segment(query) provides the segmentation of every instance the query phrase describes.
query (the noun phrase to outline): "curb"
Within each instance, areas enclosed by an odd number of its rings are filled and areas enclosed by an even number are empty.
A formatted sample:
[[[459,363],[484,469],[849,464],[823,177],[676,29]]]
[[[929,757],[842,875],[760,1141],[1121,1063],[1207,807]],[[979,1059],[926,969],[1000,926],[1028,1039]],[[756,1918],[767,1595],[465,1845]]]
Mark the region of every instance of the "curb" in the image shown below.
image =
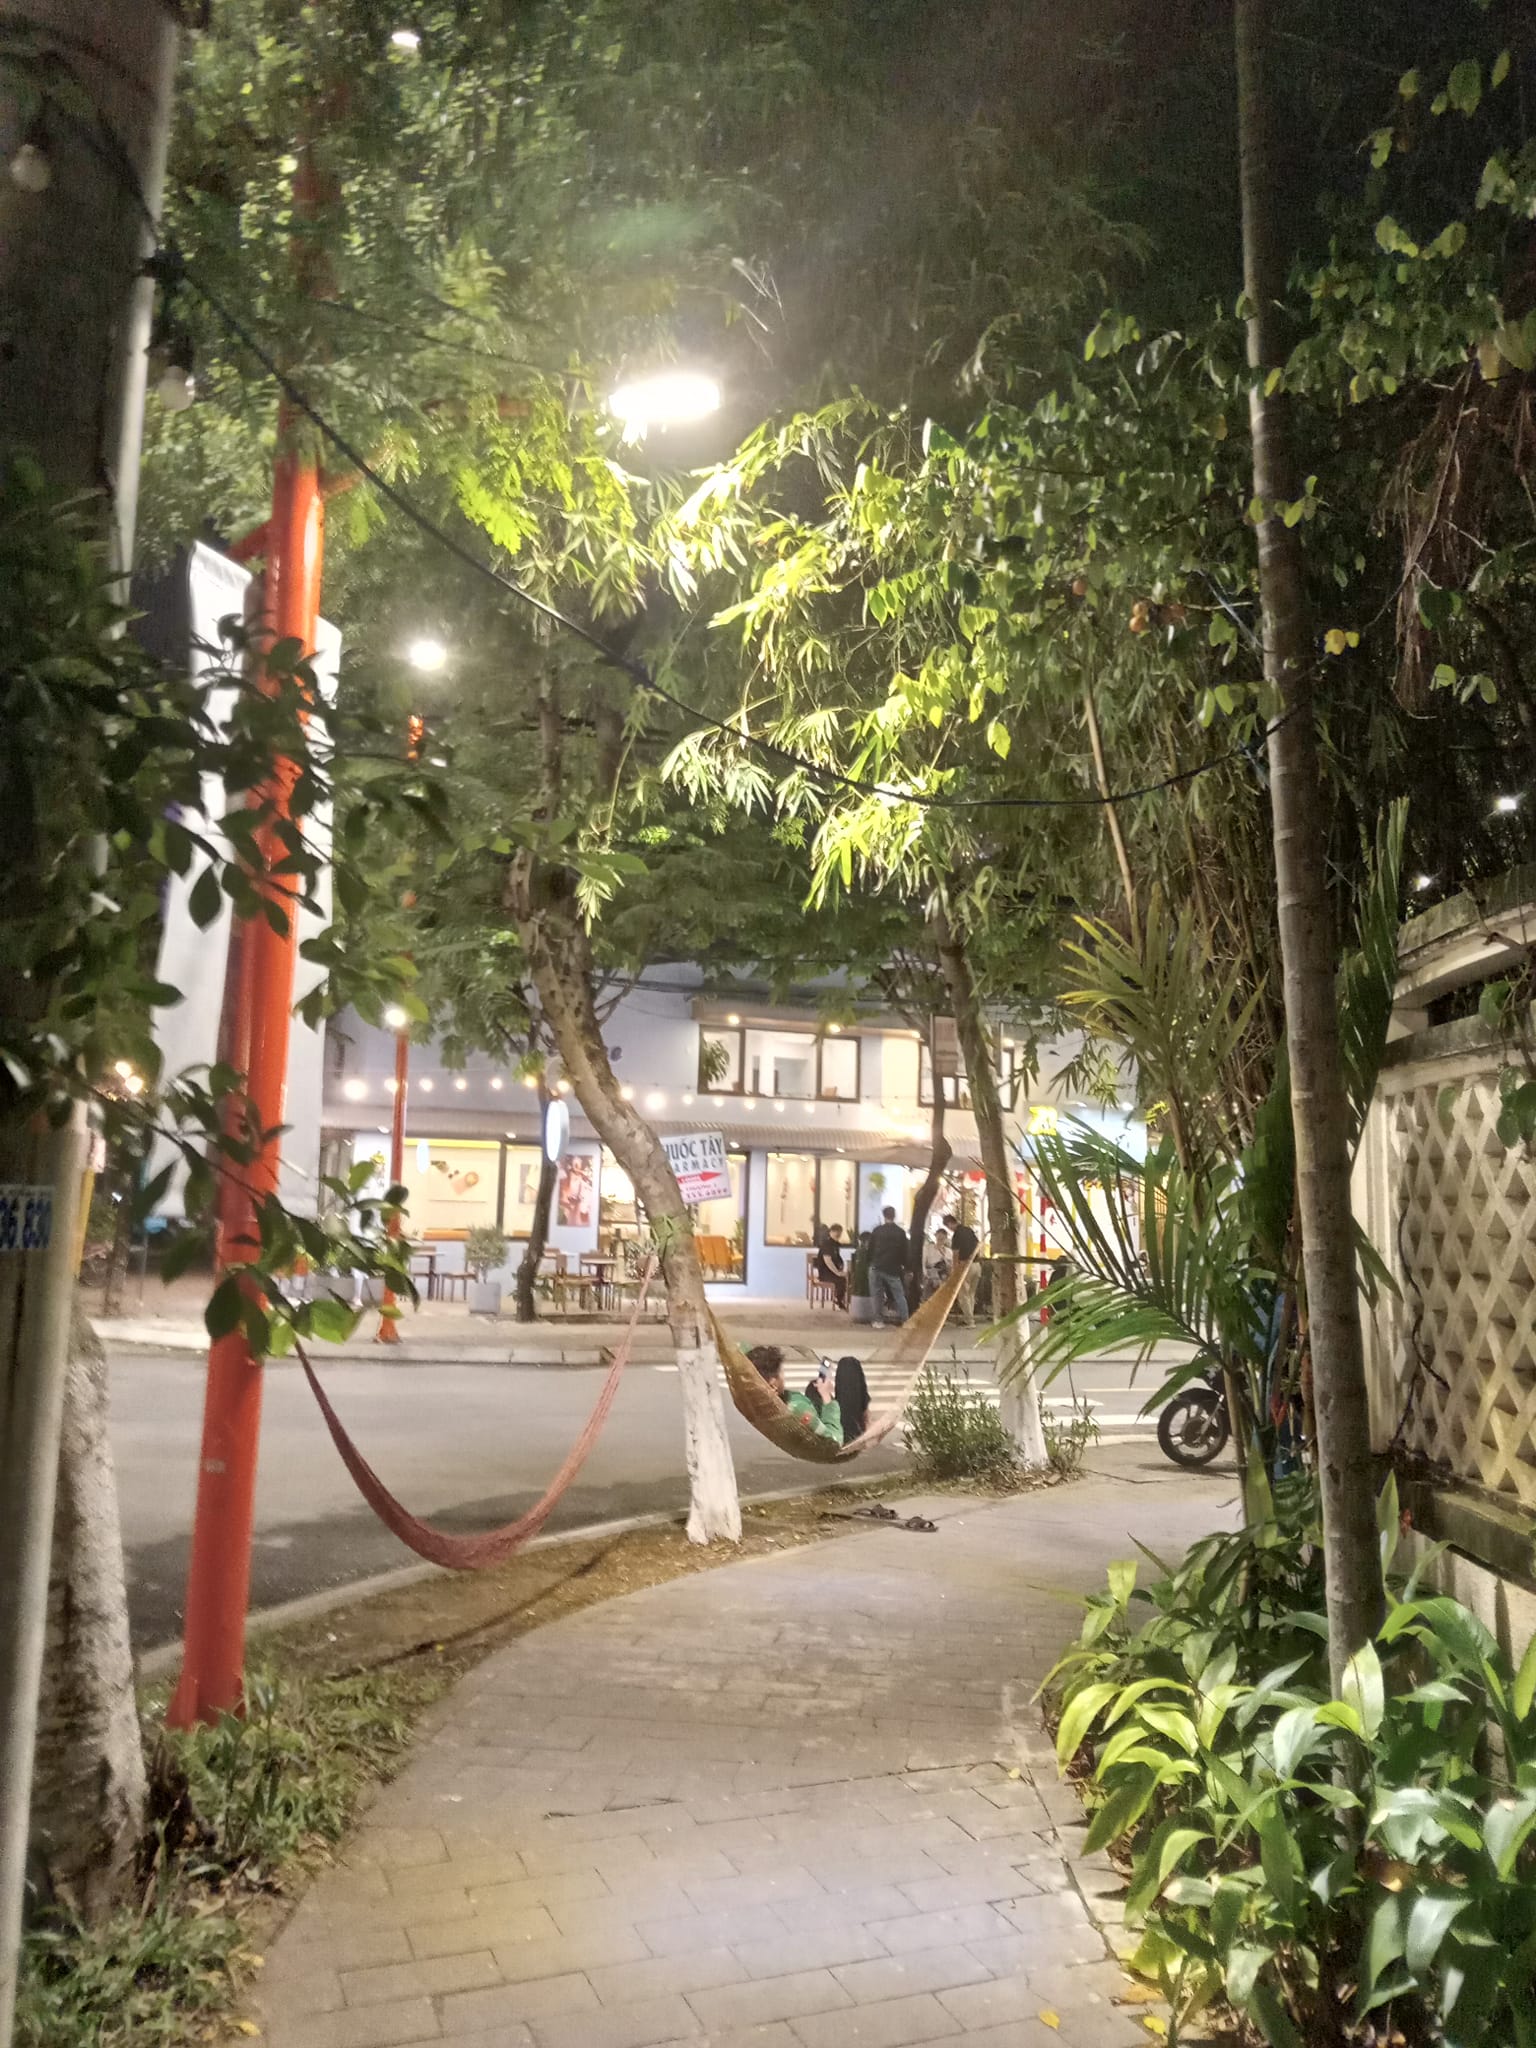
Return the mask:
[[[458,1576],[443,1567],[421,1562],[348,1582],[247,1614],[247,1635],[253,1635],[322,1616],[338,1608],[438,1577]],[[621,1535],[641,1529],[681,1524],[686,1518],[686,1510],[660,1510],[561,1530],[533,1538],[521,1550],[534,1551]],[[137,1682],[151,1682],[175,1674],[182,1647],[180,1637],[134,1655]],[[742,1507],[792,1499],[826,1490],[825,1480],[799,1486],[739,1495]],[[835,1483],[855,1490],[883,1484],[890,1474],[840,1480]]]

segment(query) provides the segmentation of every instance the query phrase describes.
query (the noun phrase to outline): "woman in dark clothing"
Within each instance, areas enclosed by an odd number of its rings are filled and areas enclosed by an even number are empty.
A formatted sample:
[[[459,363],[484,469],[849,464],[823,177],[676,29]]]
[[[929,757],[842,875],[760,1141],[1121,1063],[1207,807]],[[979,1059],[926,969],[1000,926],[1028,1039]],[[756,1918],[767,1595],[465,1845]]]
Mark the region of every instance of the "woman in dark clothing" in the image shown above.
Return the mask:
[[[815,1250],[815,1270],[817,1277],[834,1287],[836,1306],[840,1309],[847,1309],[848,1279],[843,1257],[842,1226],[833,1224],[819,1228]]]
[[[870,1401],[868,1386],[860,1359],[845,1355],[838,1362],[835,1378],[835,1394],[842,1423],[844,1443],[850,1443],[863,1434],[867,1426]]]

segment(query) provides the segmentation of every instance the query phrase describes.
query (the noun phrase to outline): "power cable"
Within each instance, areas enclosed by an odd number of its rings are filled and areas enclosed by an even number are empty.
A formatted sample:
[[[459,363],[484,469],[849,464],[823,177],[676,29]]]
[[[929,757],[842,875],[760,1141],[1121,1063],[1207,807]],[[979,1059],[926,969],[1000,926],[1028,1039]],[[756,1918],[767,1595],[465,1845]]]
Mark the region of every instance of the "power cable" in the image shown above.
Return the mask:
[[[626,675],[641,690],[662,700],[694,724],[765,755],[814,781],[844,789],[858,796],[927,809],[959,812],[999,809],[1098,809],[1130,803],[1194,780],[1233,760],[1250,759],[1254,742],[1237,745],[1209,761],[1124,791],[1056,797],[1011,795],[992,798],[953,798],[860,781],[768,738],[752,734],[687,702],[665,687],[645,664],[614,648],[597,633],[491,565],[438,524],[403,491],[373,467],[359,449],[313,403],[239,317],[231,311],[196,272],[182,266],[183,278],[278,386],[288,400],[388,503],[392,504],[413,526],[477,575],[590,647],[605,664]],[[1265,739],[1296,714],[1294,709],[1264,728]]]
[[[382,475],[332,421],[324,416],[249,328],[193,269],[170,241],[144,194],[122,143],[97,113],[97,134],[84,137],[125,185],[150,229],[157,251],[145,268],[170,287],[183,280],[205,303],[232,336],[250,353],[289,401],[356,470],[365,481],[415,527],[472,572],[590,647],[604,664],[627,676],[641,691],[660,699],[693,723],[763,755],[816,783],[849,791],[858,797],[935,811],[1104,809],[1131,803],[1193,781],[1235,760],[1253,761],[1259,734],[1204,763],[1126,790],[1058,797],[1012,795],[992,798],[954,798],[861,781],[692,705],[666,688],[642,662],[614,648],[597,633],[492,566],[439,525],[404,492]],[[1298,713],[1297,705],[1262,730],[1265,740]],[[67,115],[79,132],[85,125]]]

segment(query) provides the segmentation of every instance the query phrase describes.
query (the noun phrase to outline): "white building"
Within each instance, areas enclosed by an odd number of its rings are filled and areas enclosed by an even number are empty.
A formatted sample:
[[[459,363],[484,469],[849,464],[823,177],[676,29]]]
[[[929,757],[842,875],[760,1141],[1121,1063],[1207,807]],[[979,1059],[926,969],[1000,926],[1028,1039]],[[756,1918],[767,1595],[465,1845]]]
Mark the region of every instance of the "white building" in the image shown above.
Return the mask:
[[[655,968],[617,1004],[603,1029],[614,1070],[629,1096],[661,1135],[719,1131],[727,1146],[733,1195],[700,1208],[696,1225],[713,1294],[782,1301],[805,1299],[808,1251],[819,1225],[841,1223],[847,1238],[875,1224],[887,1204],[905,1221],[928,1160],[932,1078],[920,1035],[892,1016],[872,1013],[847,1026],[821,1025],[815,1007],[776,1005],[743,982],[729,998],[703,994],[697,968]],[[429,1044],[410,1048],[404,1171],[410,1236],[433,1249],[440,1273],[462,1270],[462,1238],[475,1225],[499,1225],[514,1245],[529,1235],[540,1168],[540,1117],[535,1096],[512,1071],[480,1056],[453,1072]],[[328,1038],[321,1119],[322,1169],[333,1174],[369,1158],[385,1173],[394,1090],[395,1038],[349,1015],[333,1023]],[[570,1136],[562,1155],[549,1243],[575,1267],[581,1254],[608,1250],[643,1230],[630,1181],[571,1098]],[[1038,1083],[1025,1085],[1020,1048],[999,1032],[998,1061],[1032,1257],[1050,1258],[1028,1166],[1029,1138],[1068,1114],[1106,1125],[1141,1151],[1140,1127],[1068,1099],[1056,1078],[1077,1048],[1067,1042],[1048,1048]],[[979,1222],[984,1206],[976,1128],[963,1082],[946,1078],[947,1131],[955,1156],[933,1221],[952,1208]]]

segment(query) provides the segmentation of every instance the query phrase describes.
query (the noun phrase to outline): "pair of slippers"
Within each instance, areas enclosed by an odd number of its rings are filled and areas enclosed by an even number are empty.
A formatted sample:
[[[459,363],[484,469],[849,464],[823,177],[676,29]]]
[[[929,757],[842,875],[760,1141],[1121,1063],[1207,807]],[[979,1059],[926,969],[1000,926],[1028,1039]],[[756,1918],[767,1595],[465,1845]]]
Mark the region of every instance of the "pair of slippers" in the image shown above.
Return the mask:
[[[915,1515],[902,1520],[894,1510],[882,1504],[877,1503],[854,1511],[844,1519],[869,1519],[889,1523],[911,1531],[923,1533],[937,1533],[937,1525],[934,1521]]]

